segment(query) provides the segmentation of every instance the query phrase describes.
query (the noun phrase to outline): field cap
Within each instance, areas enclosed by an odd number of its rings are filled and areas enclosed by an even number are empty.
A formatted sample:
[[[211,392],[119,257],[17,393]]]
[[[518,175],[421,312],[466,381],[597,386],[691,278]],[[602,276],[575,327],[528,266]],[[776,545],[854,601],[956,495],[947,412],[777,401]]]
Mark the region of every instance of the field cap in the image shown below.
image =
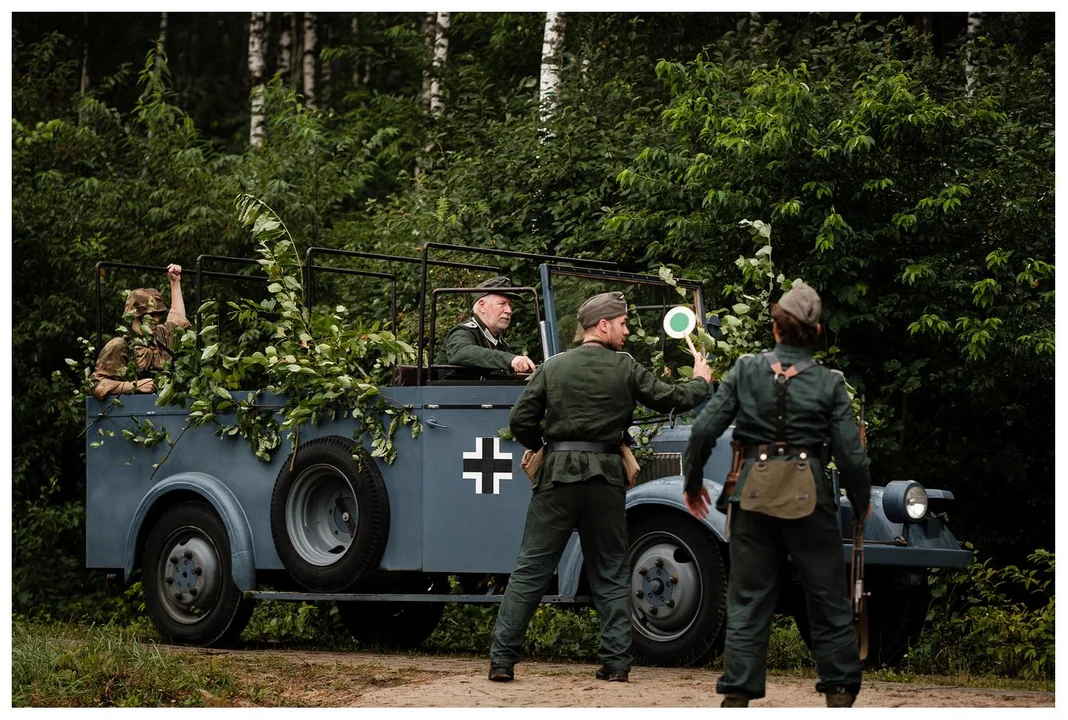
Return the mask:
[[[803,282],[799,282],[783,295],[778,303],[779,307],[787,312],[803,324],[815,327],[818,323],[821,312],[821,301],[817,292],[810,286]]]
[[[612,291],[596,295],[586,300],[578,310],[577,317],[579,323],[584,330],[596,325],[601,319],[611,319],[627,314],[628,308],[624,294],[619,291]]]
[[[488,290],[482,293],[475,293],[474,296],[476,301],[491,294],[501,295],[513,300],[518,300],[518,295],[510,292],[499,291],[497,288],[511,289],[512,285],[511,280],[505,276],[496,276],[481,283],[476,287]]]
[[[131,291],[127,299],[124,314],[139,317],[150,314],[166,314],[169,310],[164,303],[160,292],[153,288],[139,288]]]

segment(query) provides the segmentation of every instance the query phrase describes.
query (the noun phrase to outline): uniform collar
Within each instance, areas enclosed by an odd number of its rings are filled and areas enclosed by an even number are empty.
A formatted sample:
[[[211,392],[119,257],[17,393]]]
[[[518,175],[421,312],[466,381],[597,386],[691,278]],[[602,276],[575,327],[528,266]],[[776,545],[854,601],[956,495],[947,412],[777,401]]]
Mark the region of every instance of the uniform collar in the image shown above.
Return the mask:
[[[777,357],[782,361],[792,364],[800,360],[812,357],[813,349],[810,347],[805,347],[781,343],[777,343],[774,350]]]
[[[472,318],[485,338],[495,347],[499,341],[477,315],[473,315]]]

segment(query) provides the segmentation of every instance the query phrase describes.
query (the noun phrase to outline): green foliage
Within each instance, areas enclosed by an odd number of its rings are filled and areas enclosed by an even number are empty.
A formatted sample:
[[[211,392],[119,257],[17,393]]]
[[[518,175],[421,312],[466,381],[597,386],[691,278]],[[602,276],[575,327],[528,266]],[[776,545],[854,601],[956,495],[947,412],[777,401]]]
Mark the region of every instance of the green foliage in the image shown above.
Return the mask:
[[[924,633],[910,653],[908,666],[923,672],[985,674],[1036,680],[1053,680],[1055,664],[1055,597],[1052,584],[1055,571],[1054,553],[1038,549],[1028,557],[1029,567],[1022,568],[1015,565],[996,567],[987,559],[956,571],[934,571],[930,579],[933,599]]]

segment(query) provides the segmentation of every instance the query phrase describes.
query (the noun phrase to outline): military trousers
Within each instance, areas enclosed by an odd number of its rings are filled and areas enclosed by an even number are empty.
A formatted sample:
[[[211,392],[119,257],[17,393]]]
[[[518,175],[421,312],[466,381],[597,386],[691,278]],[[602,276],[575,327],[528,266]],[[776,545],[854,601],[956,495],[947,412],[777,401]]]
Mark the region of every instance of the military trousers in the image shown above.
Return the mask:
[[[782,520],[759,513],[743,511],[737,503],[732,505],[729,549],[731,564],[728,586],[727,623],[723,674],[716,683],[718,693],[742,692],[753,698],[765,697],[766,656],[772,619],[781,584],[787,576],[787,554],[791,558],[804,589],[813,650],[819,678],[815,689],[820,692],[841,688],[856,694],[861,685],[861,663],[853,625],[841,536],[834,504],[822,500],[810,516],[794,520]]]
[[[515,567],[509,578],[493,632],[490,658],[492,666],[511,667],[519,660],[527,627],[548,587],[573,529],[578,529],[587,575],[601,624],[600,662],[612,670],[629,670],[631,665],[630,604],[627,570],[627,533],[625,513],[625,490],[598,477],[583,481],[555,484],[547,490],[533,493],[528,510],[524,532]]]

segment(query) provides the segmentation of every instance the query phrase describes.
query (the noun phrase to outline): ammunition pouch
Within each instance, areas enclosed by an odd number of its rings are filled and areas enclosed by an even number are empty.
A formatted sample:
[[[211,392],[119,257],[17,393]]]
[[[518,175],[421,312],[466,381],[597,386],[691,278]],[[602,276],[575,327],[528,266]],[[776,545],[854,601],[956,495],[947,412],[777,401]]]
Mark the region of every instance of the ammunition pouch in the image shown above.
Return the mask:
[[[774,458],[763,452],[750,469],[743,488],[740,504],[743,510],[760,513],[780,519],[797,519],[809,516],[816,508],[817,490],[809,453],[801,452],[796,459]]]

